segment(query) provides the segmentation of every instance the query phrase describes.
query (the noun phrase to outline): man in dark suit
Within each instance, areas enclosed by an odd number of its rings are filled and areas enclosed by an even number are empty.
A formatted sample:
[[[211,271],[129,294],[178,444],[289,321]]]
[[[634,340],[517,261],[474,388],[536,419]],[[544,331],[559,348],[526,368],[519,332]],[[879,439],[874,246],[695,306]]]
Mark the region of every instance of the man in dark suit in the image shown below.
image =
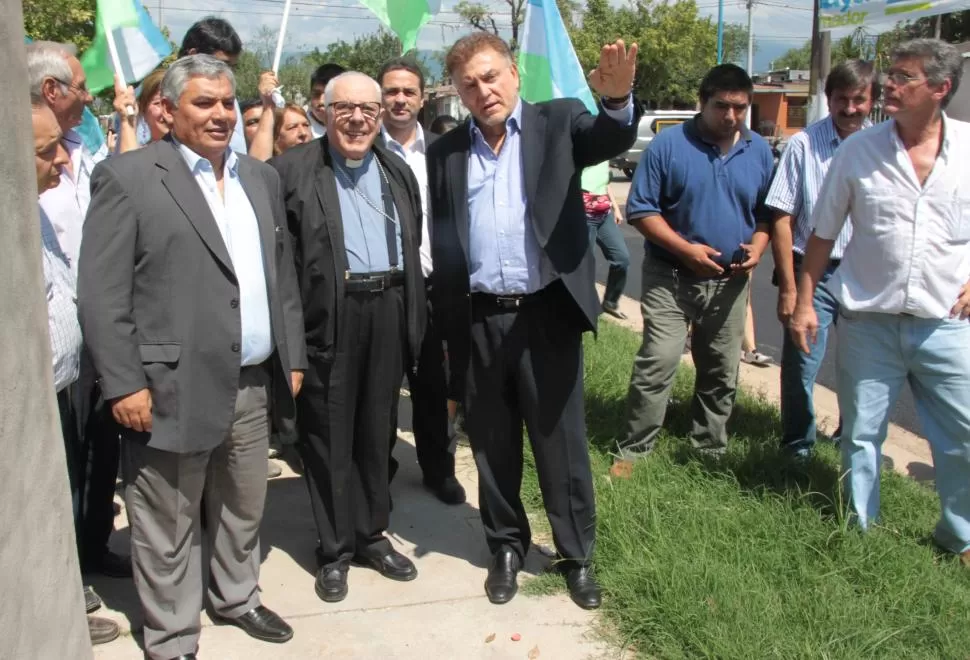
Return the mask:
[[[465,502],[467,495],[455,475],[455,463],[448,423],[447,393],[442,342],[429,316],[420,355],[409,356],[410,361],[417,364],[416,374],[409,381],[415,448],[424,483],[443,503],[456,505]],[[419,185],[424,214],[421,233],[420,264],[427,291],[432,287],[433,273],[427,188],[426,151],[438,137],[424,131],[417,118],[423,105],[424,75],[414,60],[399,58],[383,64],[377,80],[381,86],[384,111],[381,137],[387,149],[400,157],[409,165]],[[397,438],[396,413],[394,409],[391,437],[392,449]],[[392,455],[390,466],[391,480],[397,470],[397,462]]]
[[[99,164],[92,177],[92,200],[83,231],[78,287],[81,324],[113,416],[122,427],[122,462],[136,586],[143,609],[146,656],[153,659],[196,657],[203,600],[202,533],[200,529],[200,504],[204,493],[210,559],[207,598],[217,616],[261,640],[282,643],[292,638],[292,628],[260,602],[258,580],[260,559],[259,532],[266,492],[266,459],[271,420],[282,434],[293,434],[294,402],[306,365],[302,315],[277,173],[272,168],[228,148],[235,120],[235,81],[230,67],[206,54],[176,60],[164,77],[160,93],[173,130],[166,139]]]
[[[282,178],[287,220],[294,244],[294,257],[302,295],[309,366],[298,406],[301,451],[320,543],[315,591],[324,602],[339,602],[347,596],[347,575],[351,561],[373,568],[389,579],[408,581],[418,576],[412,561],[394,549],[385,534],[389,519],[388,472],[389,449],[388,434],[408,355],[417,355],[425,327],[426,301],[419,254],[421,205],[418,186],[406,163],[376,144],[382,111],[380,88],[374,80],[360,72],[345,72],[328,82],[324,96],[327,115],[327,136],[293,148],[272,161]]]
[[[451,397],[465,402],[467,430],[478,467],[481,515],[492,559],[484,588],[492,603],[507,603],[517,591],[516,577],[531,543],[530,530],[519,492],[522,472],[522,422],[528,429],[544,501],[571,596],[580,607],[594,608],[600,605],[600,588],[590,573],[595,536],[595,508],[584,422],[582,333],[595,328],[600,305],[594,286],[594,259],[590,247],[580,183],[582,170],[627,150],[635,140],[639,115],[631,94],[637,46],[627,51],[622,41],[603,47],[599,67],[591,74],[590,85],[601,97],[603,110],[594,118],[578,100],[563,99],[533,105],[520,100],[518,72],[505,41],[483,32],[461,38],[448,53],[446,66],[472,119],[434,143],[427,154],[435,279],[433,302],[437,326],[448,346]]]

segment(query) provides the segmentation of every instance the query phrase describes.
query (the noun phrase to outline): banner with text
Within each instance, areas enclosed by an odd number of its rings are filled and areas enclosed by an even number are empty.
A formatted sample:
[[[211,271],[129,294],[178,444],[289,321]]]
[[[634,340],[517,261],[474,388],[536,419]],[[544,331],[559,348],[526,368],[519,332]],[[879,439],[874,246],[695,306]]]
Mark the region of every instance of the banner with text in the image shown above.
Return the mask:
[[[970,9],[970,0],[819,0],[820,31],[830,31],[832,38],[839,38],[847,35],[859,28],[865,28],[866,32],[873,34],[889,31],[899,22],[913,20],[924,17]]]

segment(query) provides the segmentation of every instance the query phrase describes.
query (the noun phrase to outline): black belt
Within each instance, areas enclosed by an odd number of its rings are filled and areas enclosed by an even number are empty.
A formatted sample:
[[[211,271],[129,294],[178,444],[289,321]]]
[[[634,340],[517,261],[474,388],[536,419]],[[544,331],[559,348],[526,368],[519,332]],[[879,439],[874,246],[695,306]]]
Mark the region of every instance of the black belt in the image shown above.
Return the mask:
[[[358,274],[348,273],[346,277],[344,287],[346,293],[377,293],[393,287],[405,285],[405,275],[403,271],[397,270],[390,271]]]
[[[492,311],[497,312],[518,310],[532,306],[541,301],[541,291],[530,294],[517,294],[499,295],[480,292],[474,292],[471,297],[473,306],[477,311]]]

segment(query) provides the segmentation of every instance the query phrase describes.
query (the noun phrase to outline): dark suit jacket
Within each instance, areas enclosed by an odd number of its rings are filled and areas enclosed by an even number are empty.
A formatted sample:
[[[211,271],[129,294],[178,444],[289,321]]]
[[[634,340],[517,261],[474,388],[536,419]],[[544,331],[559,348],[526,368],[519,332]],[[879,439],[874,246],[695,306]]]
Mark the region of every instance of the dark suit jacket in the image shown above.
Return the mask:
[[[577,99],[560,99],[537,104],[523,103],[521,128],[523,171],[528,217],[540,246],[563,283],[573,304],[567,313],[581,330],[595,330],[600,305],[594,286],[595,262],[590,246],[580,182],[583,169],[607,160],[629,149],[635,141],[640,113],[635,99],[633,122],[624,127],[601,112],[594,118]],[[449,358],[449,380],[452,399],[463,398],[469,356],[471,312],[468,256],[469,232],[467,169],[472,146],[468,120],[436,141],[428,152],[429,195],[432,219],[432,251],[434,263],[433,300],[436,327],[447,343]]]
[[[240,374],[241,321],[238,305],[239,289],[235,271],[247,265],[233,263],[203,194],[172,140],[166,139],[135,151],[107,159],[95,168],[91,181],[92,198],[84,228],[79,262],[78,305],[84,339],[92,355],[106,400],[116,398],[149,387],[153,402],[153,430],[143,438],[150,447],[180,453],[208,450],[222,443],[232,424]],[[269,166],[239,154],[239,176],[258,219],[274,344],[272,410],[277,429],[283,439],[295,439],[295,407],[290,385],[290,370],[306,368],[302,315],[277,172]]]
[[[311,361],[332,362],[336,346],[336,338],[345,294],[344,283],[348,268],[339,200],[327,136],[290,149],[270,162],[279,172],[282,183],[287,224],[292,238],[298,282],[302,293],[307,349]],[[418,356],[426,321],[425,290],[419,255],[422,215],[418,182],[405,162],[376,143],[372,149],[387,173],[402,233],[402,248],[404,261],[408,351]]]

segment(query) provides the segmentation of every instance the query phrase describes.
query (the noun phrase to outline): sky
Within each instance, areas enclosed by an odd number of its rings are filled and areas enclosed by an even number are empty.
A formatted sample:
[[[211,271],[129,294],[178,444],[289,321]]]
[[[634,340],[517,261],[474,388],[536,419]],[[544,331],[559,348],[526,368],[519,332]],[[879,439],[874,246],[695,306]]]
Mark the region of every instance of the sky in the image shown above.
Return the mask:
[[[349,41],[377,30],[381,23],[356,0],[293,0],[284,50],[288,53],[321,49],[340,39]],[[192,23],[206,15],[217,15],[231,22],[246,44],[264,25],[274,31],[279,30],[284,0],[206,0],[203,10],[191,0],[143,0],[152,17],[170,29],[172,40],[178,43]],[[758,72],[767,70],[771,62],[790,48],[801,46],[811,35],[811,0],[757,0],[753,6],[753,30],[755,41],[754,70]],[[424,50],[442,50],[470,30],[453,10],[459,0],[441,0],[441,11],[421,32],[417,48]],[[724,0],[724,22],[746,25],[747,13],[745,4],[736,0]],[[496,8],[499,28],[510,26],[508,7],[502,0],[487,0],[487,4]],[[697,0],[699,11],[716,19],[718,11],[717,0]],[[610,0],[615,6],[622,6],[626,0]]]

